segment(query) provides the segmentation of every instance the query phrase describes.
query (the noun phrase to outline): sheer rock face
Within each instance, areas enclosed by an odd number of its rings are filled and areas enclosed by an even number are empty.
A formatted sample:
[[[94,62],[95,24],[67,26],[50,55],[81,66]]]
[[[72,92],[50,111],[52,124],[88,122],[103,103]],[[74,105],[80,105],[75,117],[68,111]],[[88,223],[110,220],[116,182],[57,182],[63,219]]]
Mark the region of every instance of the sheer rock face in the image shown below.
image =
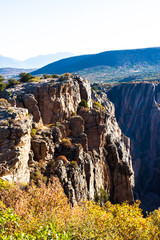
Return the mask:
[[[118,86],[113,87],[108,93],[108,97],[115,105],[116,113],[116,117],[119,124],[122,130],[131,140],[131,153],[133,160],[133,167],[135,174],[135,194],[142,202],[147,208],[147,210],[153,210],[152,205],[156,208],[160,206],[160,177],[159,173],[160,169],[160,139],[159,135],[160,131],[160,84],[144,83],[137,84],[122,84]],[[152,204],[148,205],[146,200],[149,195],[152,196]]]
[[[6,90],[6,97],[13,106],[24,107],[33,115],[33,122],[32,126],[37,129],[36,134],[33,132],[30,147],[30,140],[25,138],[27,133],[29,138],[30,127],[31,128],[26,117],[26,126],[21,129],[26,129],[19,137],[19,143],[23,145],[24,141],[23,138],[26,139],[25,163],[22,167],[28,169],[27,165],[28,163],[33,172],[37,167],[37,163],[41,168],[42,173],[49,177],[54,174],[59,177],[66,193],[73,204],[83,199],[94,199],[95,195],[99,193],[99,189],[103,188],[110,197],[113,202],[133,201],[132,187],[134,183],[133,178],[134,177],[129,149],[130,149],[130,140],[122,134],[114,115],[114,106],[107,98],[105,94],[99,97],[98,101],[103,105],[105,109],[97,107],[92,108],[91,94],[91,90],[89,82],[79,77],[69,78],[71,77],[62,77],[57,80],[43,80],[39,83],[28,83],[16,86],[12,89]],[[79,103],[83,99],[87,101],[89,108],[79,107]],[[5,161],[5,157],[2,157],[2,167]],[[13,142],[13,149],[15,149],[17,145]],[[19,160],[13,165],[20,164]],[[19,181],[18,177],[12,181]],[[94,93],[92,98],[97,98]],[[10,131],[8,126],[6,131]],[[11,145],[8,149],[12,149]],[[20,149],[17,153],[20,154]]]
[[[30,177],[30,173],[28,165],[31,138],[30,137],[30,131],[32,123],[32,117],[28,115],[28,109],[16,108],[9,107],[11,108],[0,108],[0,177],[7,180],[11,182],[19,182],[19,181],[24,183],[29,182]]]

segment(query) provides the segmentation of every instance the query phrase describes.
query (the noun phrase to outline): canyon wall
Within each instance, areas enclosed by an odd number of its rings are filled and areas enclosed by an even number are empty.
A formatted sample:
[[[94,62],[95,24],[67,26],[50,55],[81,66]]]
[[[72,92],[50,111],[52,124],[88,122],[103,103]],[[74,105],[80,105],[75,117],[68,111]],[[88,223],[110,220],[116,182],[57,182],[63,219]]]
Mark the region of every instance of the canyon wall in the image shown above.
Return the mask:
[[[133,161],[133,167],[135,175],[135,187],[134,189],[135,197],[141,200],[143,208],[149,210],[153,210],[160,206],[160,138],[160,84],[152,83],[136,83],[132,84],[121,84],[112,88],[107,94],[110,100],[115,104],[115,108],[116,118],[120,127],[125,135],[131,139],[131,153]]]

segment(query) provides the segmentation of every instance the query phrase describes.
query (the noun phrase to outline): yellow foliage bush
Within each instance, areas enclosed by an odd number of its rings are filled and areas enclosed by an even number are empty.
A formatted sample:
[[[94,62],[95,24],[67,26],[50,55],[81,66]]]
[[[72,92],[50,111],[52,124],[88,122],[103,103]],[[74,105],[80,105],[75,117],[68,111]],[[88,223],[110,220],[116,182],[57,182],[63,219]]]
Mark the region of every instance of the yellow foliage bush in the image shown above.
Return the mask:
[[[145,239],[150,240],[160,239],[160,210],[156,210],[145,218],[143,216],[142,211],[139,207],[140,202],[136,201],[132,206],[127,203],[113,205],[109,202],[105,203],[102,207],[96,203],[88,201],[84,201],[73,207],[69,203],[57,178],[53,178],[47,187],[43,182],[38,187],[33,183],[26,187],[16,186],[10,188],[9,190],[4,188],[0,190],[0,239],[63,239],[67,240],[72,239],[79,239],[86,240],[95,239],[99,240],[103,239],[114,240],[122,239],[126,240]]]
[[[61,142],[61,143],[63,147],[68,148],[72,147],[72,144],[70,139],[68,138],[63,138]]]

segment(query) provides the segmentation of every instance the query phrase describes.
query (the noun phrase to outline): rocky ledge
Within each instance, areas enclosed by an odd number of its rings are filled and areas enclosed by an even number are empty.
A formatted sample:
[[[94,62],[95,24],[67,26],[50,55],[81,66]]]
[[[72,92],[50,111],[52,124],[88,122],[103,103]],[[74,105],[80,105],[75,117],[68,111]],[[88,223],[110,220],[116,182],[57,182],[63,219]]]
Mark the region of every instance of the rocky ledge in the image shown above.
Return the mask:
[[[132,162],[130,154],[130,140],[122,134],[115,117],[113,104],[108,100],[106,94],[98,97],[93,91],[91,99],[91,88],[88,81],[76,76],[70,77],[64,76],[57,79],[42,80],[37,83],[25,83],[3,91],[0,96],[4,98],[9,102],[10,106],[4,104],[1,108],[1,120],[3,123],[0,127],[1,144],[0,153],[0,176],[10,181],[21,182],[28,182],[30,176],[35,179],[38,176],[39,172],[48,179],[53,175],[58,176],[67,195],[73,204],[83,199],[93,199],[99,194],[101,188],[110,197],[111,202],[133,201],[132,187],[134,186],[134,176],[132,168]],[[82,103],[85,101],[89,105],[84,107]],[[4,125],[5,120],[9,122]]]

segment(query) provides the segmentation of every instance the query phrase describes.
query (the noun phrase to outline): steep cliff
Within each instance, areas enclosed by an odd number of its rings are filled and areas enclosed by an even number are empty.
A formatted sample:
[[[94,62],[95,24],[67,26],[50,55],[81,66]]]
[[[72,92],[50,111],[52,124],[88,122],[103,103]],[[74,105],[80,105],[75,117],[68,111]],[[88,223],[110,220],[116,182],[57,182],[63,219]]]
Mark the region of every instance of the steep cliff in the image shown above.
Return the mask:
[[[113,202],[121,202],[127,200],[132,203],[133,199],[132,188],[134,184],[134,177],[130,152],[130,142],[128,138],[123,135],[116,121],[114,113],[114,106],[107,98],[105,94],[97,100],[94,92],[92,96],[94,101],[91,100],[91,88],[88,81],[76,76],[70,77],[64,76],[57,79],[42,80],[39,82],[22,84],[7,90],[0,95],[7,99],[14,109],[28,109],[29,113],[33,116],[33,121],[32,128],[26,124],[27,132],[31,131],[32,138],[31,139],[30,149],[26,151],[27,157],[25,158],[30,169],[32,178],[36,178],[38,170],[48,178],[54,175],[58,176],[63,186],[66,193],[73,204],[85,198],[90,199],[94,199],[96,195],[100,194],[99,190],[103,189]],[[87,102],[88,108],[78,106],[82,99]],[[4,158],[2,158],[0,165],[2,165]],[[93,102],[98,100],[101,104]]]
[[[5,99],[0,99],[0,177],[7,180],[11,182],[17,182],[19,181],[25,183],[29,181],[30,177],[30,173],[28,165],[30,149],[30,141],[31,143],[30,131],[32,124],[32,117],[28,115],[28,110],[20,108],[14,108],[9,105]],[[4,107],[4,102],[6,103]]]
[[[160,136],[159,138],[160,130],[160,84],[152,83],[136,83],[134,84],[123,84],[113,87],[107,94],[109,98],[115,105],[116,113],[116,117],[120,127],[125,135],[131,139],[131,153],[133,160],[133,167],[135,175],[135,187],[134,191],[137,198],[141,199],[144,208],[148,210],[152,210],[160,206],[160,173],[159,175],[160,167]]]

